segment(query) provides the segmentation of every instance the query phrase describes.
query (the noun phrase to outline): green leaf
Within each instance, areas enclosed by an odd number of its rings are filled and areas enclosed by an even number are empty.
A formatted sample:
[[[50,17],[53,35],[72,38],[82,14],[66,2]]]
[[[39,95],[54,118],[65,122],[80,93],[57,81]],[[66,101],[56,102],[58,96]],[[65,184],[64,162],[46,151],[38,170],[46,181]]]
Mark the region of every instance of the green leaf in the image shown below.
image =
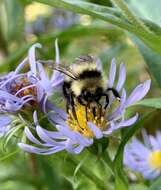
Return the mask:
[[[133,136],[135,132],[141,128],[144,122],[147,118],[149,119],[153,112],[148,113],[144,114],[144,116],[134,125],[133,126],[126,129],[122,137],[122,140],[118,148],[114,161],[115,180],[115,190],[126,190],[128,189],[127,180],[124,173],[123,168],[123,156],[124,148],[129,139]]]
[[[138,0],[132,1],[134,0],[128,0],[127,2],[132,9],[136,12],[137,15],[138,13],[141,17],[146,18],[149,20],[153,21],[158,24],[160,23],[161,13],[161,1],[157,1],[157,7],[156,5],[153,1],[149,0],[143,1]],[[139,3],[139,7],[138,5]]]
[[[150,47],[155,50],[161,53],[161,45],[160,47],[161,41],[161,37],[157,35],[150,32],[149,33],[144,30],[140,28],[136,28],[136,26],[130,23],[126,20],[124,20],[121,16],[120,18],[115,15],[115,13],[109,12],[107,10],[105,14],[105,9],[103,6],[97,5],[90,3],[82,1],[76,0],[78,1],[68,0],[35,0],[38,2],[46,4],[51,6],[63,8],[70,10],[77,13],[86,14],[105,21],[117,26],[136,35],[138,37],[145,43]]]
[[[47,159],[40,156],[37,156],[33,155],[35,156],[37,161],[38,161],[39,168],[41,171],[44,183],[45,184],[46,184],[48,190],[56,190],[60,189],[60,186],[58,178],[53,168],[54,167],[51,167]]]
[[[5,6],[7,18],[7,38],[9,41],[13,40],[17,42],[17,40],[22,41],[23,37],[24,25],[24,8],[21,3],[17,0],[9,1],[11,0],[6,0],[5,2]]]
[[[21,149],[17,149],[12,152],[9,152],[9,153],[3,156],[1,156],[0,161],[1,162],[6,160],[7,159],[11,158],[11,157],[16,155],[20,150]]]
[[[95,184],[99,190],[110,190],[112,189],[108,186],[107,186],[105,182],[94,173],[92,169],[89,168],[84,165],[83,165],[79,168],[79,172],[80,172]],[[70,155],[69,154],[68,159],[71,163],[75,165],[76,168],[78,164],[78,161],[74,158],[73,154],[72,156]]]
[[[152,73],[156,80],[160,88],[161,88],[161,55],[153,51],[146,46],[139,40],[136,38],[132,37],[132,38],[134,42],[138,47],[144,59],[146,64],[147,64],[149,68],[151,73]]]
[[[146,190],[161,190],[161,175],[156,181],[152,183],[152,185]]]
[[[137,15],[133,14],[133,13],[129,8],[127,4],[126,5],[125,1],[121,0],[111,0],[111,2],[113,2],[117,7],[118,5],[118,7],[122,12],[129,22],[130,22],[138,28],[140,28],[144,31],[146,32],[146,31],[151,33],[151,32],[138,17],[135,16]]]
[[[161,98],[148,98],[150,99],[145,99],[140,101],[133,105],[137,105],[149,107],[159,109],[161,109]]]

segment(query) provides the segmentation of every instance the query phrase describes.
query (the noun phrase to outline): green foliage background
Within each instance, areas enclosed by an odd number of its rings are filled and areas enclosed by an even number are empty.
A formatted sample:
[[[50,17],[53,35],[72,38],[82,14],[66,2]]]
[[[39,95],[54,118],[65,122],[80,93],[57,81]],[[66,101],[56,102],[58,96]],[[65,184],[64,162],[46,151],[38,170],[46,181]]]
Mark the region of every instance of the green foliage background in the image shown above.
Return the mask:
[[[143,126],[147,128],[148,132],[153,134],[156,129],[160,128],[161,89],[161,29],[159,25],[161,20],[161,1],[159,0],[155,3],[151,0],[142,1],[136,0],[113,0],[109,1],[102,0],[98,1],[94,0],[34,0],[0,0],[0,70],[1,74],[8,72],[16,68],[16,67],[25,56],[29,47],[36,42],[40,42],[43,46],[37,56],[41,59],[54,59],[54,40],[58,37],[61,56],[61,60],[70,63],[81,54],[91,54],[100,57],[103,63],[105,75],[107,74],[110,62],[113,57],[116,57],[118,65],[122,61],[126,63],[127,71],[127,76],[126,87],[129,92],[139,83],[149,78],[152,78],[152,87],[145,100],[141,101],[127,112],[127,116],[131,114],[136,110],[140,113],[141,117],[138,123],[127,130],[123,130],[120,136],[121,142],[111,138],[109,142],[108,151],[110,155],[105,152],[96,151],[95,156],[86,150],[79,155],[71,155],[64,152],[49,156],[41,156],[29,155],[19,150],[16,144],[17,140],[16,136],[10,139],[6,147],[1,142],[0,161],[0,190],[55,190],[59,189],[64,190],[96,190],[100,189],[105,190],[110,190],[114,189],[119,190],[157,190],[161,189],[161,177],[154,181],[146,181],[138,174],[134,178],[131,171],[127,169],[123,170],[122,159],[124,146],[134,133],[139,135],[139,129]],[[78,17],[77,21],[67,27],[57,27],[50,20],[56,19],[57,15],[52,12],[58,8],[64,10],[75,12],[70,19]],[[43,22],[38,26],[34,28],[39,19]],[[115,158],[113,162],[110,160],[110,156]]]

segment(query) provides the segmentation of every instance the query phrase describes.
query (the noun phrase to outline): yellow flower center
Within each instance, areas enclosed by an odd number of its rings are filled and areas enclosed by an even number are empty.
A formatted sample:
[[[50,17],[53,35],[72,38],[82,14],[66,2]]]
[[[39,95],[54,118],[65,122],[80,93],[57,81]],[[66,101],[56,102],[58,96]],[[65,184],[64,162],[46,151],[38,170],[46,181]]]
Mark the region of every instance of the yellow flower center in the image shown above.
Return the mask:
[[[97,107],[95,108],[95,112],[94,114],[93,108],[91,108],[78,104],[75,107],[76,118],[74,115],[72,111],[70,109],[69,112],[68,117],[66,121],[66,122],[73,131],[77,131],[79,132],[86,137],[94,137],[94,134],[92,130],[88,127],[87,122],[91,122],[96,125],[99,129],[104,130],[107,126],[107,122],[105,119],[105,110],[101,108]]]
[[[161,169],[161,150],[157,150],[159,151],[155,151],[151,153],[148,159],[150,166],[155,169]]]

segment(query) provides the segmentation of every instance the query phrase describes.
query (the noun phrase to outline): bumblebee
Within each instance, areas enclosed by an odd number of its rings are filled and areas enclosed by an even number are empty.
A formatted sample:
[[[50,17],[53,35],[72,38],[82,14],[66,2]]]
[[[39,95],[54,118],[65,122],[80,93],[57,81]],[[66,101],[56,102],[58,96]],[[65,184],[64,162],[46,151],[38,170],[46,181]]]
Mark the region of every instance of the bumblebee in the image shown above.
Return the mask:
[[[105,88],[102,72],[97,66],[96,61],[92,56],[88,55],[84,55],[79,57],[78,57],[75,62],[71,66],[67,67],[64,65],[60,64],[56,65],[56,64],[52,66],[52,68],[61,72],[65,74],[65,79],[62,86],[63,93],[66,100],[66,104],[67,112],[72,108],[73,113],[75,112],[74,110],[74,106],[78,103],[87,107],[91,107],[94,108],[98,106],[101,106],[100,101],[103,96],[104,96],[106,101],[105,104],[104,109],[106,109],[109,103],[109,91],[112,91],[113,95],[118,99],[120,99],[120,96],[118,92],[113,88]]]

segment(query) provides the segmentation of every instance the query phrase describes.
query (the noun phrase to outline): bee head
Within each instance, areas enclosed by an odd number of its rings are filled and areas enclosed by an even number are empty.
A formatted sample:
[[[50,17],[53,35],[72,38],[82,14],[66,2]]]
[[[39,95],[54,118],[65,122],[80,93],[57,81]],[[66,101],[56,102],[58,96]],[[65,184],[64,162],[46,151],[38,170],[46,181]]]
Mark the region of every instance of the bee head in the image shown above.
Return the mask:
[[[83,89],[81,93],[81,95],[79,95],[78,100],[79,102],[85,104],[85,105],[96,102],[97,103],[98,103],[102,96],[103,90],[102,88],[97,88],[95,89]]]

